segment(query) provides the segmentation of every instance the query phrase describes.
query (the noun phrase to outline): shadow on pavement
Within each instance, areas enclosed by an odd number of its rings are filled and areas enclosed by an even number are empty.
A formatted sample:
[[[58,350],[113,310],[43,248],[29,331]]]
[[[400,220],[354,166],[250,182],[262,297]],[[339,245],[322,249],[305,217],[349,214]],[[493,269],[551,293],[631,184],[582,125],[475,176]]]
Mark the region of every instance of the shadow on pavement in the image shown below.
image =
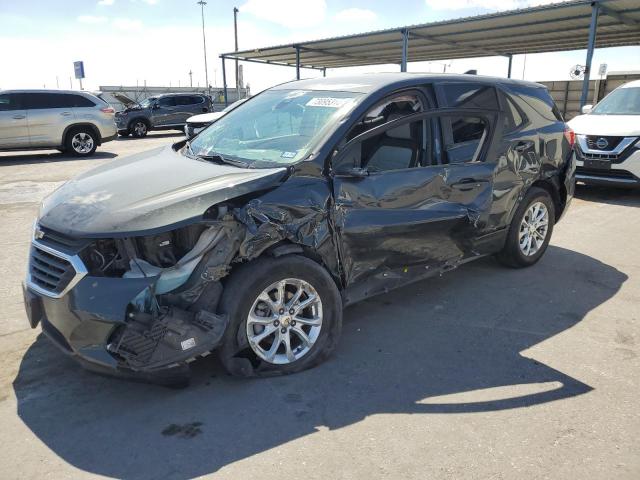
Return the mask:
[[[575,197],[584,201],[624,206],[640,207],[640,189],[624,188],[616,188],[589,186],[577,184],[576,187]]]
[[[140,142],[144,142],[145,138],[152,139],[165,138],[180,137],[185,135],[182,129],[180,131],[176,130],[157,132],[150,133],[147,137],[140,138],[134,137],[130,135],[125,137],[121,136],[117,137],[116,141],[125,142],[129,141]]]
[[[50,162],[83,161],[90,161],[116,158],[118,154],[106,151],[97,150],[94,154],[88,157],[77,157],[69,154],[56,151],[44,151],[41,153],[23,153],[12,155],[0,156],[0,167],[5,166],[26,165],[46,163]]]
[[[488,258],[447,274],[362,303],[346,309],[344,331],[338,351],[329,361],[315,369],[291,376],[254,380],[225,377],[213,356],[195,363],[192,387],[179,391],[88,374],[56,350],[42,335],[25,353],[14,386],[20,418],[44,444],[72,466],[91,473],[120,478],[190,478],[217,471],[224,466],[311,434],[320,428],[338,429],[358,422],[371,415],[396,413],[420,415],[483,412],[525,407],[586,394],[593,388],[566,374],[521,354],[524,350],[574,326],[589,312],[615,295],[627,278],[624,273],[589,256],[552,246],[540,263],[527,270],[504,269]],[[486,388],[504,392],[496,398],[486,398]],[[444,395],[462,398],[441,400]]]

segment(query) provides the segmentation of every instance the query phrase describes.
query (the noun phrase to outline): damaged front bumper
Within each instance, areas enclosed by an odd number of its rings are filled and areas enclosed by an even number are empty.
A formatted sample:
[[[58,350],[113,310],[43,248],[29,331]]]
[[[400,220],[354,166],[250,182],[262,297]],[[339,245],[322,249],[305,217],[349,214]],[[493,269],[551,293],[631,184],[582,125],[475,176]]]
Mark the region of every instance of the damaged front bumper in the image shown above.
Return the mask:
[[[194,359],[207,354],[218,345],[226,328],[226,318],[204,310],[193,312],[178,305],[158,306],[153,316],[134,307],[141,298],[153,299],[152,293],[156,288],[161,275],[143,275],[131,278],[96,276],[89,274],[78,254],[58,250],[34,239],[32,246],[26,282],[23,286],[25,307],[31,328],[41,327],[46,336],[65,353],[71,356],[87,368],[94,371],[138,380],[169,384],[182,383],[188,376],[189,370],[187,364]]]

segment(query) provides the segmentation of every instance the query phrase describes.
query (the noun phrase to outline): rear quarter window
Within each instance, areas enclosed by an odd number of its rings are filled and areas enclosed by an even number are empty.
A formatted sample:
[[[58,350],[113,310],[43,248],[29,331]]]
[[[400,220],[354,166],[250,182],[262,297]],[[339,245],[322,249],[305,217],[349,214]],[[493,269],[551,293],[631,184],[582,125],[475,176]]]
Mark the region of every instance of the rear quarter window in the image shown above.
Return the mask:
[[[543,87],[532,87],[520,85],[514,85],[509,87],[510,93],[515,96],[515,98],[524,102],[544,118],[553,122],[557,121],[564,122],[563,118],[549,93],[547,89]]]
[[[73,98],[71,98],[72,106],[75,107],[93,107],[97,105],[94,102],[87,98],[83,96],[79,95],[70,95],[68,96]]]

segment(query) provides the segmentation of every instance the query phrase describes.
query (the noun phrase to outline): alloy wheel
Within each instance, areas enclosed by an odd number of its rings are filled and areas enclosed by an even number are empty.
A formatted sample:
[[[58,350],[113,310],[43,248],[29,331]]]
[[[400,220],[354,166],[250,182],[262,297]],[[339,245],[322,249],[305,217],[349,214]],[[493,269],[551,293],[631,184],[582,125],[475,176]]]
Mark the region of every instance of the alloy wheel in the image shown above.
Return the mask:
[[[268,363],[280,365],[294,363],[309,352],[318,338],[322,327],[322,302],[319,295],[312,285],[302,279],[288,278],[270,285],[262,291],[254,302],[249,312],[246,323],[246,331],[249,344],[254,353],[260,358]]]
[[[137,136],[143,136],[145,135],[147,131],[147,127],[145,123],[141,121],[139,121],[134,124],[134,131]]]
[[[541,249],[547,236],[549,224],[549,214],[548,209],[544,203],[540,202],[534,202],[527,210],[520,224],[518,240],[519,240],[519,247],[522,253],[526,256],[533,256]]]
[[[85,154],[90,152],[93,148],[94,144],[94,140],[90,135],[85,132],[79,132],[72,137],[71,145],[75,152],[81,154]]]

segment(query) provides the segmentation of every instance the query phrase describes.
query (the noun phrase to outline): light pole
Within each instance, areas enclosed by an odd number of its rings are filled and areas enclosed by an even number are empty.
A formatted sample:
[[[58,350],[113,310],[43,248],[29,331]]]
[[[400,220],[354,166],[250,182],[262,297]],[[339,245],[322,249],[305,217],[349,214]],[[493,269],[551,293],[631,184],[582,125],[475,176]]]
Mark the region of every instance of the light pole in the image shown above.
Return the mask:
[[[240,10],[236,7],[233,8],[234,20],[234,29],[235,47],[235,51],[238,52],[238,43],[237,20],[237,15]],[[240,92],[239,73],[239,69],[238,60],[236,57],[235,62],[235,69],[236,85],[236,89],[237,99],[240,100]]]
[[[208,77],[207,57],[206,50],[206,38],[205,34],[204,11],[204,7],[207,3],[206,1],[200,0],[197,2],[201,7],[202,24],[203,40],[204,56],[205,76],[206,86],[208,94],[210,94],[210,89]]]

